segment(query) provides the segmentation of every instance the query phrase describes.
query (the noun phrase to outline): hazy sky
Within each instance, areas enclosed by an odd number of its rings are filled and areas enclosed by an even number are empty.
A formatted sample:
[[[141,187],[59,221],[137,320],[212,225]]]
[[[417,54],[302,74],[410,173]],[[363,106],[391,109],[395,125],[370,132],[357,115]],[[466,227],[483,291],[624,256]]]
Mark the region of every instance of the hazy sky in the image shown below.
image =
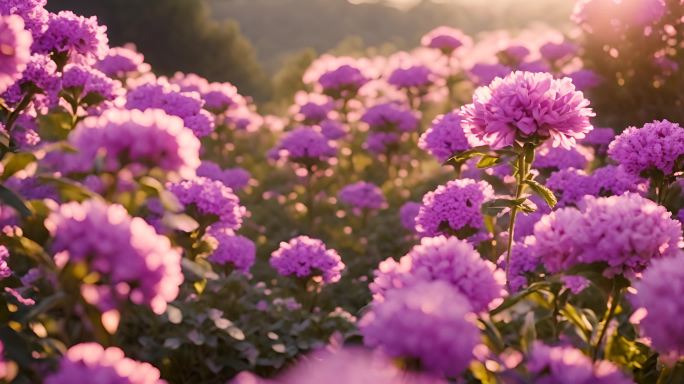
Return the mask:
[[[421,0],[346,0],[353,4],[370,3],[377,3],[382,2],[404,9],[408,9],[412,7],[421,2]],[[436,3],[466,3],[486,5],[486,4],[497,3],[509,2],[512,0],[430,0]],[[535,1],[541,3],[550,3],[559,0],[527,0],[530,1]]]

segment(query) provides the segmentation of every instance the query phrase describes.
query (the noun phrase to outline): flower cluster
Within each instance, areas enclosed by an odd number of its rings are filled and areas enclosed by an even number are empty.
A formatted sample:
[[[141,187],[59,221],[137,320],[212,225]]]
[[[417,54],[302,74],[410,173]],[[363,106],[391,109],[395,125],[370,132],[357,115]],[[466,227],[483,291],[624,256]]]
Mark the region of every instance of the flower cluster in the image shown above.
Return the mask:
[[[332,249],[327,249],[324,243],[320,240],[311,238],[307,236],[300,236],[290,240],[289,242],[281,242],[280,248],[273,252],[271,256],[270,263],[282,276],[289,276],[293,275],[299,278],[305,279],[315,277],[320,277],[324,283],[334,283],[340,279],[341,273],[345,266],[337,252]]]
[[[291,161],[307,165],[324,161],[335,156],[336,152],[335,148],[324,135],[309,127],[299,127],[289,132],[282,138],[280,142],[272,151],[274,156],[280,158],[285,158]]]
[[[421,136],[418,144],[420,148],[428,152],[440,162],[444,162],[456,153],[470,148],[468,141],[461,125],[461,118],[458,113],[452,112],[445,115],[438,116],[432,123],[431,127]]]
[[[382,103],[369,108],[360,119],[369,125],[372,130],[377,131],[386,131],[391,132],[395,131],[402,132],[407,132],[416,131],[418,124],[418,119],[412,111],[403,107],[396,103]]]
[[[197,169],[197,176],[205,177],[214,180],[220,181],[226,186],[230,188],[234,191],[238,191],[243,189],[248,186],[251,179],[251,176],[249,172],[242,168],[238,167],[226,169],[221,169],[219,165],[210,161],[204,160]]]
[[[126,46],[122,47],[115,47],[110,49],[105,57],[100,60],[94,67],[110,77],[120,79],[139,74],[148,73],[150,70],[150,66],[144,62],[144,56],[136,51],[134,46]]]
[[[109,48],[106,27],[98,25],[98,21],[96,16],[88,18],[77,15],[70,11],[62,11],[58,13],[49,15],[46,31],[39,36],[34,42],[33,47],[34,52],[59,56],[66,55],[58,60],[65,64],[67,60],[77,63],[86,63],[91,64],[105,57]]]
[[[375,185],[371,183],[361,181],[343,187],[338,194],[339,201],[354,208],[370,210],[375,210],[383,208],[386,204],[385,198],[381,189]]]
[[[345,64],[337,68],[321,75],[318,80],[325,94],[335,98],[340,98],[347,99],[353,97],[359,90],[359,89],[369,81],[359,69],[353,66]]]
[[[0,52],[0,93],[3,92],[18,79],[20,74],[25,68],[30,59],[30,48],[32,40],[30,33],[24,30],[24,23],[22,18],[13,15],[4,17],[0,15],[0,44],[3,48]]]
[[[191,179],[169,184],[167,187],[187,209],[194,210],[202,217],[215,217],[218,223],[214,226],[223,229],[238,230],[241,226],[246,209],[240,205],[240,200],[229,187],[218,181],[202,177]]]
[[[421,44],[426,47],[440,50],[446,54],[450,54],[457,49],[465,45],[471,45],[471,39],[460,30],[444,26],[442,26],[432,30],[422,37]]]
[[[256,245],[248,238],[225,231],[214,231],[210,234],[217,242],[218,244],[212,253],[207,257],[209,261],[218,265],[231,265],[237,270],[243,273],[249,273],[250,268],[254,264],[256,256]]]

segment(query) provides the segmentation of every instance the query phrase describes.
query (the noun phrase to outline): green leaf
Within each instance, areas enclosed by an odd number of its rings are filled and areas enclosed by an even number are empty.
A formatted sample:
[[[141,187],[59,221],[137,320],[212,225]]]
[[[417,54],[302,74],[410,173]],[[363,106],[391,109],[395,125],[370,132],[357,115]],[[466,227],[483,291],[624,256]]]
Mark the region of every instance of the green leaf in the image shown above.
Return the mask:
[[[96,194],[84,186],[76,182],[63,178],[57,178],[49,176],[39,176],[39,180],[45,183],[54,185],[64,200],[69,201],[76,201],[80,202],[96,196]]]
[[[47,115],[43,115],[38,118],[38,128],[41,140],[52,142],[61,141],[67,138],[71,129],[72,121],[72,116],[65,110],[61,109],[53,111]]]
[[[1,176],[2,180],[6,180],[13,175],[20,171],[24,169],[30,164],[36,161],[36,157],[31,153],[24,152],[20,153],[8,153],[3,160],[2,163],[4,167],[4,170]]]
[[[175,212],[179,212],[183,210],[183,207],[174,194],[165,189],[164,185],[158,180],[148,176],[141,178],[139,183],[143,190],[147,192],[151,195],[159,198],[164,208],[169,211]]]
[[[522,328],[520,332],[521,336],[521,346],[523,351],[529,351],[532,345],[537,338],[536,327],[535,315],[533,311],[529,311],[525,316],[525,319]]]
[[[500,164],[505,160],[499,156],[483,155],[477,164],[477,168],[483,169],[493,167]]]
[[[455,154],[444,163],[447,164],[460,164],[471,158],[478,156],[485,155],[489,153],[489,146],[478,146]]]
[[[522,209],[522,205],[526,199],[513,199],[501,198],[488,201],[482,204],[481,211],[483,214],[495,216],[503,210],[509,208],[518,207]]]
[[[21,216],[26,217],[30,216],[32,213],[21,198],[21,197],[11,190],[0,184],[0,201],[9,206],[15,209]]]
[[[525,180],[525,184],[527,184],[535,194],[543,198],[548,205],[552,208],[557,204],[557,200],[554,194],[550,189],[545,186],[534,180]]]
[[[526,297],[531,294],[544,289],[549,286],[549,282],[538,282],[532,284],[528,287],[506,298],[498,307],[494,309],[490,312],[490,316],[494,316],[512,307],[521,301]]]

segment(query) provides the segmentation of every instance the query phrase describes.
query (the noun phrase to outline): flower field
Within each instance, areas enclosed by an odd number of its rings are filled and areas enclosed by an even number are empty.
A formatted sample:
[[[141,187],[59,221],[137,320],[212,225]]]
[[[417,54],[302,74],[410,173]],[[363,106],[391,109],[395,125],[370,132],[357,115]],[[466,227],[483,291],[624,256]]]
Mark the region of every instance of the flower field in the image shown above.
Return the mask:
[[[571,18],[575,27],[571,34],[547,28],[469,36],[452,27],[436,27],[410,50],[364,57],[321,55],[303,72],[300,88],[282,113],[268,112],[230,83],[211,82],[193,73],[159,76],[133,45],[110,47],[106,25],[69,11],[48,12],[45,0],[0,0],[0,382],[62,384],[168,383],[309,384],[541,383],[545,384],[684,383],[684,181],[684,73],[684,6],[680,0],[578,0]]]

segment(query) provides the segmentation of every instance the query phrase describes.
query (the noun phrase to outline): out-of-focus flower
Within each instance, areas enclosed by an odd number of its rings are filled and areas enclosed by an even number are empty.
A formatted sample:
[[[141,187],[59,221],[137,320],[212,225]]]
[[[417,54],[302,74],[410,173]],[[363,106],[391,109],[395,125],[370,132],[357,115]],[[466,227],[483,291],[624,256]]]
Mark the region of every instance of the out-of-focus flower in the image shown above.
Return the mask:
[[[426,47],[440,50],[446,54],[450,54],[457,49],[463,46],[468,46],[472,44],[472,39],[459,30],[445,26],[441,26],[432,30],[421,38],[421,44]]]
[[[49,16],[49,12],[44,8],[48,0],[3,0],[0,4],[0,15],[17,15],[23,19],[26,29],[31,32],[34,40],[39,37],[46,29]]]
[[[576,205],[586,195],[597,196],[599,191],[594,179],[583,171],[572,168],[566,168],[551,174],[545,185],[552,190],[558,201],[558,208],[562,207]]]
[[[119,84],[108,77],[103,73],[91,67],[74,64],[69,64],[64,69],[62,79],[62,86],[65,97],[72,98],[75,103],[83,103],[89,106],[97,105],[106,100],[111,101],[116,97]]]
[[[416,232],[416,218],[420,210],[421,204],[417,202],[406,202],[400,209],[400,220],[403,227],[413,233]]]
[[[418,125],[418,118],[410,109],[404,108],[396,103],[382,103],[369,108],[360,119],[369,125],[371,129],[375,131],[398,132],[408,132],[415,131]]]
[[[0,51],[0,93],[4,92],[6,89],[16,81],[24,70],[31,57],[30,47],[32,42],[31,34],[24,29],[24,23],[22,18],[18,16],[13,15],[11,16],[0,16],[0,45],[2,48]]]
[[[9,250],[4,246],[0,246],[0,280],[8,277],[12,275],[12,271],[7,262],[10,256]]]
[[[408,88],[423,89],[432,83],[431,76],[432,78],[432,72],[425,66],[421,65],[411,66],[411,67],[395,69],[390,75],[388,79],[388,83],[400,89]]]
[[[256,258],[256,246],[251,240],[243,236],[233,234],[228,231],[212,231],[211,236],[219,243],[212,253],[208,256],[208,260],[213,263],[219,265],[231,265],[237,270],[243,273],[248,273]]]
[[[323,283],[334,283],[340,279],[341,273],[345,266],[337,252],[332,249],[327,249],[324,243],[320,240],[311,238],[307,236],[300,236],[290,240],[289,242],[281,242],[280,248],[272,253],[270,261],[271,266],[277,270],[279,274],[286,276],[290,276],[294,275],[298,278],[309,278],[321,276]]]
[[[586,91],[601,85],[604,81],[602,77],[595,72],[589,69],[580,69],[565,75],[571,79],[577,90],[582,91]]]
[[[533,166],[539,169],[560,169],[571,168],[584,169],[588,163],[593,160],[593,154],[586,148],[579,146],[574,147],[570,149],[563,148],[546,145],[539,149],[534,161]]]
[[[466,150],[470,147],[461,125],[461,118],[459,114],[454,111],[445,115],[438,116],[432,123],[431,127],[421,136],[418,144],[420,148],[428,152],[440,162],[444,162],[457,152]]]
[[[684,129],[675,123],[664,120],[645,124],[642,128],[630,127],[621,134],[610,144],[608,152],[611,158],[615,159],[628,173],[638,176],[647,171],[656,170],[660,171],[665,175],[670,175],[677,171],[675,166],[680,156],[684,155]]]
[[[240,200],[229,187],[218,181],[202,177],[196,177],[196,178],[169,184],[167,187],[187,209],[196,209],[201,216],[216,216],[218,222],[215,226],[224,229],[238,230],[241,226],[246,209],[240,205]]]
[[[111,78],[123,79],[130,76],[142,74],[150,72],[151,67],[144,62],[144,56],[135,50],[135,46],[129,45],[121,47],[115,47],[110,49],[105,57],[95,64],[96,68]]]
[[[361,181],[343,187],[338,194],[338,198],[342,203],[358,209],[377,210],[383,208],[386,204],[385,198],[381,189],[375,185],[371,183]]]
[[[285,158],[296,163],[309,164],[317,163],[328,160],[330,158],[335,156],[336,150],[325,136],[310,127],[299,127],[289,132],[283,137],[278,145],[272,150],[276,157]]]
[[[328,95],[334,98],[343,99],[349,99],[356,95],[361,87],[369,81],[359,69],[348,64],[344,64],[337,68],[321,75],[318,81],[322,88],[324,94]]]
[[[220,181],[226,186],[230,188],[234,191],[239,191],[248,186],[251,179],[251,174],[245,169],[238,167],[225,169],[221,169],[219,165],[210,161],[204,160],[197,169],[197,176],[205,177],[214,180]]]

